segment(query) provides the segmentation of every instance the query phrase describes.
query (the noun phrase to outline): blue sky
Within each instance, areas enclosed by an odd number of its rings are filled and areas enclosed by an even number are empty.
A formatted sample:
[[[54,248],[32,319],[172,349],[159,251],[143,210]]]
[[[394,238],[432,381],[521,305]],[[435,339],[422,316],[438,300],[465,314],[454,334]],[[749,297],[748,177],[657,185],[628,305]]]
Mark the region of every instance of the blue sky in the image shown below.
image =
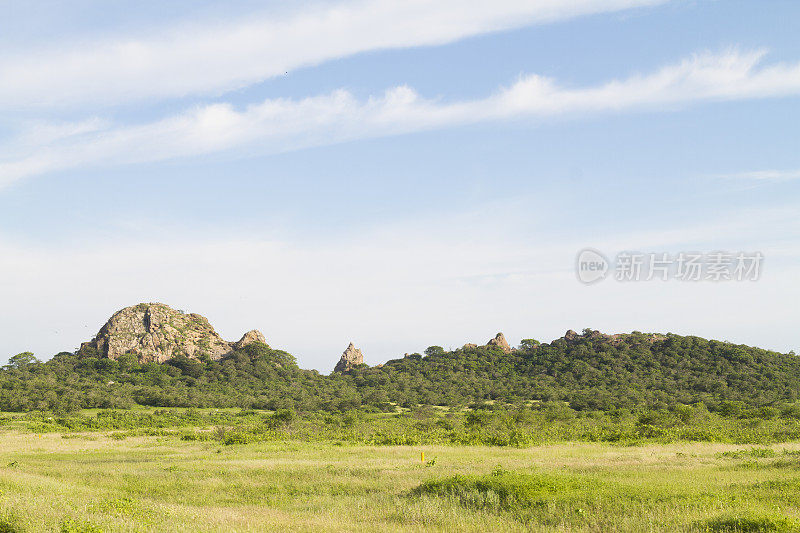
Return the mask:
[[[143,301],[158,301],[206,315],[227,339],[258,327],[273,345],[294,352],[302,366],[328,371],[351,339],[373,364],[437,343],[447,347],[486,340],[502,329],[513,343],[528,337],[551,340],[569,329],[668,331],[797,351],[800,184],[800,40],[792,23],[800,14],[797,2],[640,1],[352,2],[170,2],[107,3],[87,0],[73,3],[0,1],[0,296],[0,337],[6,357],[27,349],[44,359],[89,339],[115,309]],[[579,284],[574,274],[575,255],[587,245],[605,252],[763,251],[764,274],[755,282],[658,282]]]

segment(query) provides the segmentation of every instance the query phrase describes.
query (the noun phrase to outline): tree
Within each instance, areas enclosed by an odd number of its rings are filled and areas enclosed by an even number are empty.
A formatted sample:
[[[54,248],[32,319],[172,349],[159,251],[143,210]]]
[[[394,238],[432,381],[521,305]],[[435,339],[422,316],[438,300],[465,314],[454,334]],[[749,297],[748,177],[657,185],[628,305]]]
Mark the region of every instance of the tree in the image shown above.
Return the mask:
[[[520,347],[524,350],[529,350],[541,344],[538,340],[532,339],[522,339],[520,342]]]
[[[9,360],[9,366],[13,368],[23,368],[29,365],[38,361],[34,356],[33,352],[23,352],[13,356]]]

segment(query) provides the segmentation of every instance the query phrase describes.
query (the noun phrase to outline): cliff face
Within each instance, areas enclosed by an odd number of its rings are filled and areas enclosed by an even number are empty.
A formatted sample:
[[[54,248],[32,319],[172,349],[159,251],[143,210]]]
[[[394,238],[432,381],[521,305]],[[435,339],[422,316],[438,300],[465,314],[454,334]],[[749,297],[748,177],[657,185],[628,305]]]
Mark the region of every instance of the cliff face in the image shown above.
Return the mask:
[[[96,349],[104,356],[115,359],[124,354],[132,354],[137,356],[140,362],[163,362],[179,355],[196,358],[206,355],[213,359],[219,359],[235,349],[243,347],[253,342],[265,342],[264,336],[256,330],[246,333],[239,342],[227,342],[218,335],[205,317],[197,314],[187,314],[160,303],[142,303],[116,312],[101,329],[92,341],[83,344],[81,348],[88,346]]]

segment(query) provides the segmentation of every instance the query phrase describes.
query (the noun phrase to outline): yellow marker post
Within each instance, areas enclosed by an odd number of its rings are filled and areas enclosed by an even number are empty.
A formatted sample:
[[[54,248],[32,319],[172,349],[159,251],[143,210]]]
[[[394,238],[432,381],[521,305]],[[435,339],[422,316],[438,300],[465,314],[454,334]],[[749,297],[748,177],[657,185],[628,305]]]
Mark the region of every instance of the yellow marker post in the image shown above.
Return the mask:
[[[424,463],[425,461],[425,453],[423,450],[421,453],[421,462]]]

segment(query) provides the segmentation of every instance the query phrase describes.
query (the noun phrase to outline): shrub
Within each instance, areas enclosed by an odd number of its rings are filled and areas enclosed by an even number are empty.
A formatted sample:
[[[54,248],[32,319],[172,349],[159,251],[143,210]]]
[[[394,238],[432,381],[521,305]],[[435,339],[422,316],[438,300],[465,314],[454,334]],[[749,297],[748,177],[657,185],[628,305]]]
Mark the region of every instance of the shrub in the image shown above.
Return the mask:
[[[294,410],[288,409],[279,409],[266,420],[267,427],[275,428],[285,426],[291,423],[297,416]]]

